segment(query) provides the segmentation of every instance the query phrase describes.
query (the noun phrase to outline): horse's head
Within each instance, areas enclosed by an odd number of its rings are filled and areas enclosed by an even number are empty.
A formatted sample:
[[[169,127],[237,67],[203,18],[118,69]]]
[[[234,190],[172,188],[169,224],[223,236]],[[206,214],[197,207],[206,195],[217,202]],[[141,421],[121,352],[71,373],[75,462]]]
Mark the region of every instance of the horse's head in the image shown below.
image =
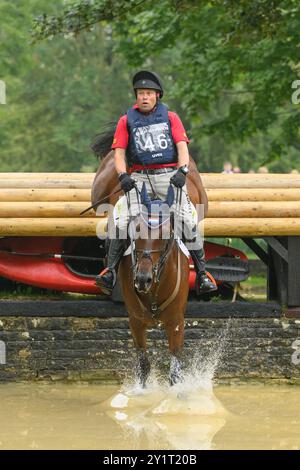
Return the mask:
[[[165,201],[157,200],[151,200],[148,193],[144,182],[141,193],[141,201],[142,209],[138,219],[137,224],[139,235],[135,242],[136,250],[136,264],[134,274],[134,284],[137,291],[141,293],[148,293],[151,289],[153,285],[158,283],[161,273],[167,257],[171,249],[174,238],[173,214],[169,211],[174,201],[174,188],[170,185],[168,189],[167,197]]]

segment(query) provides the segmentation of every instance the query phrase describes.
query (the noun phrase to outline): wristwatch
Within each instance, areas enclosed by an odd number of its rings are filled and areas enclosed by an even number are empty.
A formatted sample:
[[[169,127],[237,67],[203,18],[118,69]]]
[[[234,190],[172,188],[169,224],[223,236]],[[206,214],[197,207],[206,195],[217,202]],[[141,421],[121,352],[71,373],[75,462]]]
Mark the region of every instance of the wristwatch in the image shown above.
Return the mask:
[[[179,168],[179,172],[180,171],[185,175],[187,175],[189,172],[188,166],[186,165],[182,166]]]

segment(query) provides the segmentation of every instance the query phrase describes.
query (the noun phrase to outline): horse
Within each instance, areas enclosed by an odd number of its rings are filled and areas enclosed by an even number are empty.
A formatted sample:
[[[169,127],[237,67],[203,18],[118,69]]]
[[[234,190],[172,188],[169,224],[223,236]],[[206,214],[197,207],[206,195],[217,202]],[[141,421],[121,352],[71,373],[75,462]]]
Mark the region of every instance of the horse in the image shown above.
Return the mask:
[[[133,340],[137,353],[137,377],[142,387],[146,387],[146,382],[150,372],[150,364],[147,354],[147,348],[146,344],[148,328],[159,324],[163,325],[167,336],[171,357],[169,375],[169,381],[172,386],[181,380],[182,376],[180,356],[183,348],[184,332],[184,318],[189,292],[189,265],[188,258],[180,248],[174,233],[174,218],[170,215],[164,222],[164,230],[169,231],[170,236],[166,239],[162,237],[162,223],[155,228],[151,227],[150,214],[143,218],[139,214],[137,223],[140,230],[146,224],[149,229],[159,231],[159,236],[144,238],[138,238],[131,244],[132,256],[124,256],[119,267],[119,277],[126,309],[129,316],[129,323]],[[94,152],[102,158],[93,182],[91,194],[91,201],[94,205],[98,200],[107,197],[109,203],[115,205],[121,192],[116,193],[119,183],[113,160],[114,152],[109,150],[113,137],[113,131],[109,136],[107,132],[97,136],[91,146]],[[207,212],[207,197],[194,160],[191,157],[189,165],[190,170],[187,180],[188,193],[192,202],[196,205],[202,203]],[[170,185],[165,203],[170,208],[174,202],[174,189]],[[141,205],[149,208],[150,198],[144,189]],[[150,206],[163,202],[153,201]],[[177,196],[176,207],[178,203]]]
[[[144,186],[142,190],[141,207],[146,207],[148,211],[142,211],[135,220],[136,232],[149,235],[145,237],[138,236],[131,244],[134,256],[124,256],[119,268],[119,276],[125,304],[129,317],[129,323],[134,343],[137,353],[137,377],[142,387],[146,387],[146,382],[150,372],[150,363],[147,356],[146,338],[148,328],[162,324],[166,332],[171,356],[169,376],[169,381],[172,386],[182,379],[180,356],[183,348],[184,328],[184,318],[189,292],[189,263],[188,258],[179,247],[178,242],[175,238],[174,223],[174,213],[164,214],[153,216],[152,211],[154,206],[158,205],[170,208],[174,201],[174,188],[170,185],[166,201],[155,200],[151,201]]]

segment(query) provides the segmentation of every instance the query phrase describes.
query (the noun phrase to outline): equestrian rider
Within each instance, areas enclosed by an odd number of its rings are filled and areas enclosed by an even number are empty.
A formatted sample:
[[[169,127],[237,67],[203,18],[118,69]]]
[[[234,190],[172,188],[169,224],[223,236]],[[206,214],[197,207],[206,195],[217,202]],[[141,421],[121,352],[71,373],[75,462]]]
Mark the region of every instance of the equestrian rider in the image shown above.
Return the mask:
[[[130,209],[133,216],[138,215],[139,207],[136,191],[131,191],[136,186],[140,191],[144,181],[148,190],[152,195],[165,200],[170,182],[177,188],[182,188],[182,196],[179,216],[185,227],[185,242],[193,240],[192,249],[189,249],[197,273],[195,286],[197,295],[216,290],[216,285],[208,276],[205,270],[205,262],[202,238],[195,226],[195,220],[192,215],[195,211],[187,193],[186,178],[188,173],[189,155],[187,145],[189,141],[182,123],[177,114],[169,111],[167,107],[160,101],[163,96],[163,88],[160,78],[154,72],[146,71],[140,71],[133,76],[133,86],[136,98],[136,104],[132,107],[119,119],[111,148],[115,150],[115,166],[122,189],[125,194],[130,191]],[[96,278],[96,285],[109,294],[115,285],[118,267],[127,246],[128,211],[120,209],[119,213],[118,230],[126,236],[110,238],[107,267]],[[127,209],[126,195],[116,203],[125,204]],[[129,174],[126,170],[126,161],[129,168]]]

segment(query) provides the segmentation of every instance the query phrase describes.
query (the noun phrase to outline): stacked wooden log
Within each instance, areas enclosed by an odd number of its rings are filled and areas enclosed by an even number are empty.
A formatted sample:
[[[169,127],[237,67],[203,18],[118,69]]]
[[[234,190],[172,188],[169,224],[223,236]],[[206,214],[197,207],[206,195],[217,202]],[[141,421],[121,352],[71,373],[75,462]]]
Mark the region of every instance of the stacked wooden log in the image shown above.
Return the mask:
[[[209,210],[208,217],[205,222],[205,236],[228,236],[235,237],[246,236],[257,237],[261,236],[300,235],[300,175],[288,174],[205,174],[201,176],[207,192],[209,201]]]
[[[96,236],[96,230],[103,232],[106,222],[105,218],[96,217],[92,209],[82,217],[79,213],[90,205],[91,188],[94,177],[94,173],[0,173],[0,236]],[[248,236],[255,237],[273,235],[300,235],[300,175],[285,174],[201,174],[208,195],[209,203],[209,211],[204,223],[204,236],[226,236],[235,237]]]

